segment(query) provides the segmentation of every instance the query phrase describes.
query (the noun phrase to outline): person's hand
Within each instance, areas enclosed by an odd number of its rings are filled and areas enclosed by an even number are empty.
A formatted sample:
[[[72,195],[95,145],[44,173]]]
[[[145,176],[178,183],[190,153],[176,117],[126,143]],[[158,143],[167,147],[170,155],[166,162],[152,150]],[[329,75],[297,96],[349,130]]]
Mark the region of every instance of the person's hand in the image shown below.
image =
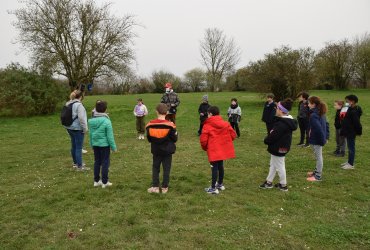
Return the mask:
[[[175,104],[171,104],[171,107],[175,107],[176,105]]]
[[[201,116],[204,116],[204,113],[200,113]]]

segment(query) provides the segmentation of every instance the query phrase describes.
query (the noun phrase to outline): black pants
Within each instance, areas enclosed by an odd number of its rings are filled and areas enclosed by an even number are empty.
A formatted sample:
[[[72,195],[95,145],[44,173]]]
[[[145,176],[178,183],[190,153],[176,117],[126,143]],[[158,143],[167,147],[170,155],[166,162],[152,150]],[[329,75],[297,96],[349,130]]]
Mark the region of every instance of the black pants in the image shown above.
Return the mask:
[[[212,169],[211,167],[212,175],[212,188],[215,188],[215,185],[217,181],[220,186],[223,182],[224,174],[224,169],[223,162],[222,160],[220,161],[211,162]],[[217,179],[218,176],[218,181]]]
[[[270,134],[270,132],[273,128],[273,123],[266,123],[266,126],[267,134]]]
[[[199,125],[198,135],[201,135],[205,120],[204,121],[200,121],[200,127]]]
[[[152,186],[155,187],[159,187],[159,182],[160,184],[159,177],[161,163],[163,166],[163,177],[162,186],[163,188],[167,188],[169,184],[170,174],[172,159],[172,154],[163,156],[159,155],[153,155],[152,177]]]
[[[97,182],[100,180],[100,172],[101,170],[103,184],[106,184],[108,181],[108,176],[110,161],[110,147],[98,147],[94,146],[93,148],[94,152],[94,160],[95,158],[94,167],[94,181]]]
[[[300,130],[300,144],[304,144],[302,143],[308,144],[309,130],[309,123],[307,119],[299,118],[298,117],[298,121]]]
[[[238,122],[230,122],[231,127],[235,130],[238,137],[240,137],[240,132],[238,124]]]

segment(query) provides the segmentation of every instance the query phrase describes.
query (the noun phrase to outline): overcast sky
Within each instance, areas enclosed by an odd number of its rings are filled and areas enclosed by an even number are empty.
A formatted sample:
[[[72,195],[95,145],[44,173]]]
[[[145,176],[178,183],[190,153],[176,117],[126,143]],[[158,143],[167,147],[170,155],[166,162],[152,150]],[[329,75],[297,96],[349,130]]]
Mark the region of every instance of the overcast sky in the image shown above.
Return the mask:
[[[136,21],[146,27],[136,27],[136,33],[140,36],[134,40],[137,57],[137,61],[134,67],[140,75],[149,76],[152,71],[163,69],[170,71],[181,77],[186,71],[196,67],[202,67],[199,51],[199,42],[202,38],[206,28],[215,27],[222,29],[228,37],[233,37],[243,52],[238,67],[246,66],[250,61],[260,59],[265,54],[282,45],[289,45],[294,48],[310,46],[315,49],[321,49],[327,41],[336,41],[345,38],[351,39],[355,36],[370,32],[370,0],[207,0],[109,0],[113,4],[112,12],[116,15],[132,14],[136,16]],[[28,65],[28,55],[17,45],[13,43],[18,33],[12,25],[15,20],[15,16],[7,14],[7,10],[13,10],[21,6],[16,0],[1,0],[0,27],[1,33],[0,46],[0,67],[4,67],[11,62],[19,62],[23,65]],[[108,1],[102,0],[96,0],[99,4]]]

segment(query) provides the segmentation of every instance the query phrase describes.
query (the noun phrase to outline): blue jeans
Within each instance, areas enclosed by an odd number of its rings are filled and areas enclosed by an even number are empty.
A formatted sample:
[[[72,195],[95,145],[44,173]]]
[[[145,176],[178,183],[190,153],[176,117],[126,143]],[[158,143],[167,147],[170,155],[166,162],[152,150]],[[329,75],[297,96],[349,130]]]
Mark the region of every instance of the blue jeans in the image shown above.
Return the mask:
[[[100,180],[100,169],[101,171],[103,184],[106,184],[108,181],[108,174],[110,162],[110,147],[99,147],[95,146],[93,147],[94,153],[94,160],[95,158],[94,167],[94,181],[97,182]]]
[[[348,163],[353,166],[354,166],[355,152],[355,138],[357,137],[347,137],[348,156]]]
[[[71,130],[67,129],[71,139],[71,153],[73,161],[73,163],[77,165],[77,167],[82,167],[82,150],[84,139],[84,134],[82,130]]]
[[[219,161],[211,162],[212,170],[211,168],[212,174],[212,182],[211,187],[214,188],[217,181],[217,176],[218,178],[218,183],[220,186],[223,182],[224,174],[224,170],[223,161],[221,160]]]

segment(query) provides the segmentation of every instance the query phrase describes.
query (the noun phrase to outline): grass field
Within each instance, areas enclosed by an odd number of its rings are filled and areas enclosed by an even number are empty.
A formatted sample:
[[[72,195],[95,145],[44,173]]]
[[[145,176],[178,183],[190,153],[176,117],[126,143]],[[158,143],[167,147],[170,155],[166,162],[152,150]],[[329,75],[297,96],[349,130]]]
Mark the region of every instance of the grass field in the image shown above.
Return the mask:
[[[265,180],[268,171],[269,155],[263,142],[266,127],[260,120],[263,105],[263,101],[258,94],[241,92],[235,93],[210,93],[209,98],[211,104],[219,106],[225,116],[231,97],[237,97],[242,108],[241,137],[234,142],[237,158],[225,162],[225,190],[219,196],[206,194],[203,190],[210,185],[210,171],[205,152],[201,150],[196,132],[199,126],[197,111],[202,93],[180,94],[181,104],[178,111],[177,120],[179,139],[173,161],[169,194],[163,195],[149,194],[145,191],[151,184],[151,158],[149,142],[136,140],[135,121],[132,112],[137,96],[99,96],[87,97],[84,101],[88,114],[97,98],[107,100],[119,152],[111,156],[110,179],[113,184],[112,188],[93,188],[93,174],[91,170],[83,173],[72,170],[69,138],[59,121],[59,113],[51,116],[24,118],[0,118],[1,153],[0,170],[1,181],[0,190],[0,249],[321,249],[370,249],[370,146],[370,91],[357,90],[353,93],[358,94],[364,113],[362,120],[364,134],[357,141],[356,169],[345,171],[338,166],[347,159],[331,156],[336,144],[332,133],[330,141],[324,148],[324,164],[323,181],[319,183],[307,183],[306,172],[313,169],[315,164],[312,149],[293,147],[286,159],[289,193],[276,190],[259,190],[258,185]],[[329,104],[328,118],[333,132],[333,100],[344,97],[350,92],[322,91],[313,91]],[[141,94],[150,112],[148,120],[154,117],[154,108],[160,99],[160,94]],[[84,147],[90,151],[84,155],[84,160],[89,167],[93,167],[93,155],[86,138]],[[293,144],[297,144],[299,132],[295,131]],[[292,115],[298,113],[296,104]]]

